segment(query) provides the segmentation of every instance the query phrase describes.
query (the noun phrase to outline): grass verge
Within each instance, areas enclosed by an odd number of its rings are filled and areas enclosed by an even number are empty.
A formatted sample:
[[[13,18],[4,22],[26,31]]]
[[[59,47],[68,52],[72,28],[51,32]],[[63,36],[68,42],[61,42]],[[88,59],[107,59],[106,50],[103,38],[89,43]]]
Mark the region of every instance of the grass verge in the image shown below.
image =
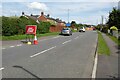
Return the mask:
[[[22,35],[18,35],[10,36],[0,36],[0,40],[19,40],[26,39],[26,34]],[[61,32],[50,32],[52,33],[39,34],[37,34],[37,38],[45,36],[48,36],[57,35]],[[29,37],[33,37],[33,35],[29,35]]]
[[[98,31],[98,46],[97,50],[98,54],[101,54],[110,55],[110,50],[108,46],[107,45],[107,44],[102,35],[101,32]]]
[[[116,44],[120,46],[120,40],[119,40],[115,37],[108,34],[106,34],[109,38],[113,40]]]

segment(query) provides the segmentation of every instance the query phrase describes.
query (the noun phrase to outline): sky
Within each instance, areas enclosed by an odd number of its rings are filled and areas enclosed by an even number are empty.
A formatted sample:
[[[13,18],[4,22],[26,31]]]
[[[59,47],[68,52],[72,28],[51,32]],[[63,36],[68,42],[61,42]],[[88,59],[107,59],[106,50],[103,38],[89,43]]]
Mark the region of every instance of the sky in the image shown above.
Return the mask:
[[[102,22],[101,17],[102,15],[104,18],[104,23],[108,20],[109,12],[111,12],[113,7],[118,7],[118,4],[119,0],[59,0],[61,1],[55,0],[4,0],[0,6],[1,10],[0,16],[21,16],[22,12],[25,12],[26,15],[32,15],[30,14],[36,15],[40,15],[41,12],[44,12],[45,15],[49,14],[51,18],[52,17],[56,19],[57,18],[58,18],[66,22],[76,21],[76,23],[88,24],[93,25],[100,24]]]

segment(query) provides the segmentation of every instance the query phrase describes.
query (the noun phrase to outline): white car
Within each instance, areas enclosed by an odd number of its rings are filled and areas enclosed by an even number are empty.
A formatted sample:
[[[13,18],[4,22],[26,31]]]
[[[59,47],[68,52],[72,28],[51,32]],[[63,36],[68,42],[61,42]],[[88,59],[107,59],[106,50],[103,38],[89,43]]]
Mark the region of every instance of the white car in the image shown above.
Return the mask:
[[[79,32],[85,32],[85,28],[83,27],[79,29]]]

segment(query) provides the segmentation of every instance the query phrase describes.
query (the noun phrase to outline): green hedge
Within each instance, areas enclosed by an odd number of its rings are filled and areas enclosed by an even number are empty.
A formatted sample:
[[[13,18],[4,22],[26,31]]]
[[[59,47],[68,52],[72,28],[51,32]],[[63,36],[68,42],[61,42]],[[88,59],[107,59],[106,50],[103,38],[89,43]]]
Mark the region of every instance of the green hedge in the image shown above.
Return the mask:
[[[43,33],[41,34],[45,33],[48,33],[49,31],[49,27],[52,25],[48,22],[40,22],[40,24],[37,24],[37,34]]]
[[[17,18],[12,18],[6,17],[2,17],[2,35],[6,36],[10,36],[16,34],[17,32],[17,27],[16,29],[17,22]]]
[[[37,34],[44,33],[48,33],[49,32],[49,28],[51,24],[48,22],[40,22],[39,24],[34,20],[30,18],[27,18],[23,16],[19,17],[20,18],[6,17],[2,16],[2,34],[3,36],[7,36],[20,35],[25,34],[25,31],[26,25],[37,25]]]

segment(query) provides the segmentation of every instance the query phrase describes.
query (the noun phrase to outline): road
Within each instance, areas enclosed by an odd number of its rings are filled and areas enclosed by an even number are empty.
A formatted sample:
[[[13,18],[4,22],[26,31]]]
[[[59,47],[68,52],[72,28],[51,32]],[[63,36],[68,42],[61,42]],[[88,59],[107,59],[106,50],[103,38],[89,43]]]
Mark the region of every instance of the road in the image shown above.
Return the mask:
[[[14,46],[11,46],[6,48],[2,48],[2,69],[1,67],[2,73],[2,77],[5,78],[38,78],[36,77],[43,78],[91,78],[93,69],[94,58],[95,50],[97,42],[97,32],[93,31],[87,31],[84,33],[75,32],[72,36],[63,36],[59,35],[50,37],[46,37],[46,38],[39,40],[39,44],[37,45],[32,45],[22,44]]]

